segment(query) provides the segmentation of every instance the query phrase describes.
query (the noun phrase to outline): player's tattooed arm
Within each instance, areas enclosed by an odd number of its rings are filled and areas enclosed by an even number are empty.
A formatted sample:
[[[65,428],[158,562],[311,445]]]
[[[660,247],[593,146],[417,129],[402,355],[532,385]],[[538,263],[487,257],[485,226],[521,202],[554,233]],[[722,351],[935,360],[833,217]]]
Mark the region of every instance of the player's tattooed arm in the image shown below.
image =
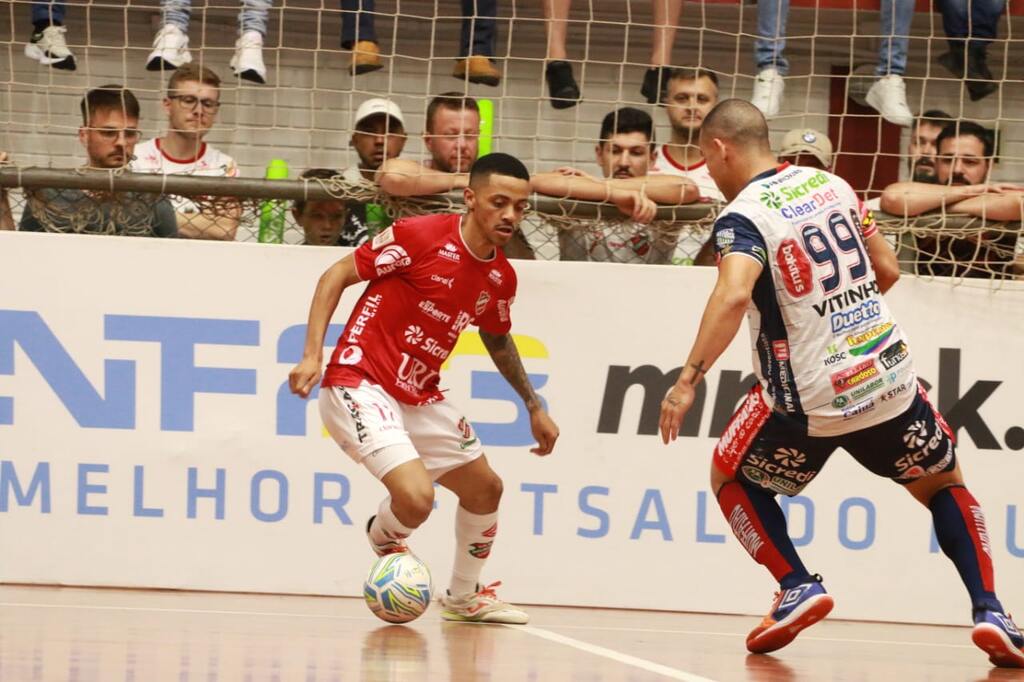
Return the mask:
[[[530,412],[543,406],[530,382],[513,339],[510,334],[492,335],[480,329],[480,337],[495,365],[502,375],[517,392]]]

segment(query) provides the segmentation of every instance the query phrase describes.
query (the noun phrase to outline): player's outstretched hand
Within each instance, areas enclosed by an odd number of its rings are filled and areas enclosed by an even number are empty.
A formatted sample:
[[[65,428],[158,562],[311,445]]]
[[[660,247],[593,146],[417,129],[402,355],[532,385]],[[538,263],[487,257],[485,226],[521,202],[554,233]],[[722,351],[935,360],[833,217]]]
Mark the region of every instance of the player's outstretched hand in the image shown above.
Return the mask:
[[[289,385],[291,392],[304,398],[308,396],[313,387],[320,381],[322,358],[317,358],[305,357],[289,372]]]
[[[659,426],[662,439],[666,445],[677,438],[684,416],[692,405],[695,398],[695,392],[692,386],[684,383],[673,386],[666,395],[662,402]]]
[[[530,413],[531,429],[534,438],[538,441],[538,446],[531,449],[532,453],[539,456],[545,456],[551,453],[560,434],[559,428],[544,409],[535,409]]]

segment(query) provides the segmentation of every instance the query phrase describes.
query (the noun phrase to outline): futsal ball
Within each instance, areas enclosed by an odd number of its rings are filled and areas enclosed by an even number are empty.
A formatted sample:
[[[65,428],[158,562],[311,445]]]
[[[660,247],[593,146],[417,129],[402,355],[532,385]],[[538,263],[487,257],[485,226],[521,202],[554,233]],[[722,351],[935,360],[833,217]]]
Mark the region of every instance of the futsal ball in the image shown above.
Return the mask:
[[[412,621],[423,613],[429,607],[432,591],[431,576],[426,565],[409,552],[400,552],[386,555],[378,559],[371,569],[364,585],[364,598],[370,610],[382,620],[392,623],[404,623]]]

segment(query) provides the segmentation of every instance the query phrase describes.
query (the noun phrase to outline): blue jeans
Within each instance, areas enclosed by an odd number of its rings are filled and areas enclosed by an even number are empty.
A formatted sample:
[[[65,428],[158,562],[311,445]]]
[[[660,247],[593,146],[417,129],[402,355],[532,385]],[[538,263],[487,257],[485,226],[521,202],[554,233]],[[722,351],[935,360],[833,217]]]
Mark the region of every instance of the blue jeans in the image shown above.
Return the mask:
[[[997,36],[998,21],[1004,12],[1006,4],[1006,0],[937,0],[937,4],[942,16],[944,30],[952,48],[963,51],[963,40],[955,39],[969,39],[970,46],[983,49]]]
[[[497,0],[461,0],[463,20],[462,25],[459,58],[471,55],[494,56],[497,31]],[[356,41],[378,42],[374,25],[375,0],[340,0],[342,11],[342,24],[341,47],[350,50]]]
[[[65,13],[65,2],[58,0],[37,0],[31,4],[31,18],[33,25],[47,23],[53,25],[63,25]]]
[[[273,5],[273,0],[240,0],[241,8],[238,22],[240,34],[249,31],[256,31],[265,37],[267,29],[267,19],[270,9]],[[189,27],[190,20],[191,0],[161,0],[164,24],[173,24],[187,34]]]
[[[876,74],[880,76],[891,74],[902,75],[906,69],[910,27],[914,11],[914,0],[881,0],[881,33],[883,37],[879,48]],[[755,43],[755,59],[758,71],[774,66],[782,76],[788,74],[789,64],[784,55],[786,28],[789,9],[789,0],[758,0],[758,38]],[[969,0],[958,0],[965,3]]]

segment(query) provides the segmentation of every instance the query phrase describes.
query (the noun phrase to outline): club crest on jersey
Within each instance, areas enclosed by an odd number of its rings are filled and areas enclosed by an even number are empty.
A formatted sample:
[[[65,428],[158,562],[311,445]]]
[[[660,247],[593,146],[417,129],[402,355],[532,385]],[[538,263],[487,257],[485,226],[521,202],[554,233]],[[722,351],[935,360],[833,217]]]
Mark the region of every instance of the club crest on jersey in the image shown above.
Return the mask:
[[[363,359],[363,352],[359,346],[347,346],[339,353],[338,364],[345,365],[356,365]]]
[[[461,261],[461,255],[459,254],[457,245],[452,242],[447,242],[438,252],[438,256],[445,259],[456,263]]]
[[[388,244],[392,243],[394,240],[394,233],[393,226],[389,226],[389,227],[377,234],[372,241],[371,248],[375,251]]]
[[[403,247],[397,244],[393,244],[386,247],[379,253],[374,262],[376,270],[378,276],[384,276],[401,268],[407,267],[411,263],[411,259]]]
[[[786,288],[791,296],[798,298],[808,295],[812,290],[813,282],[810,261],[795,239],[786,239],[781,242],[777,251],[776,258]]]
[[[486,309],[488,303],[490,302],[491,298],[490,294],[486,291],[481,291],[475,304],[475,314],[478,316],[482,315]]]
[[[496,269],[491,269],[488,274],[488,278],[491,283],[496,286],[500,287],[503,281],[503,276],[500,270]]]

